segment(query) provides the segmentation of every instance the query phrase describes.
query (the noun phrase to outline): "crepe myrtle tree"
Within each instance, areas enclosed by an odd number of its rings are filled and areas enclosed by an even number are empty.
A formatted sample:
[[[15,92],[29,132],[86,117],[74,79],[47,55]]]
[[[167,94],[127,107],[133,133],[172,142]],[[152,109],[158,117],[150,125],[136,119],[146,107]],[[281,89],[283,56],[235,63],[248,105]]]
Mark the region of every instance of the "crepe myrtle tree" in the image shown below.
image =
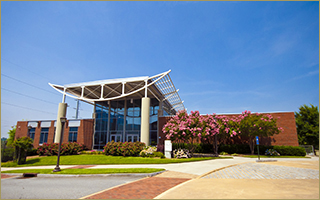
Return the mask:
[[[218,155],[218,144],[224,143],[235,136],[240,135],[241,133],[241,131],[239,129],[239,124],[241,120],[242,119],[238,116],[231,116],[219,115],[213,114],[213,117],[219,125],[219,133],[215,135],[214,140],[214,146],[215,154]]]
[[[274,118],[269,114],[252,113],[249,111],[245,111],[240,115],[239,116],[239,124],[237,129],[241,135],[242,136],[244,136],[248,138],[248,143],[250,147],[251,154],[254,154],[255,140],[256,135],[257,136],[264,137],[274,136],[272,135],[278,134],[283,131],[282,127],[277,127],[277,119]]]
[[[191,114],[189,114],[184,110],[180,111],[172,118],[165,124],[162,130],[166,136],[166,139],[169,139],[173,141],[182,142],[190,144],[189,148],[191,155],[193,155],[195,148],[194,142],[198,140],[210,141],[215,141],[214,146],[216,150],[217,155],[217,146],[216,142],[217,142],[216,135],[220,133],[226,133],[223,131],[219,131],[221,130],[221,126],[215,118],[215,115],[200,115],[199,111],[191,111]],[[232,136],[237,134],[231,127],[231,131],[227,131],[227,135],[228,134]],[[227,130],[230,130],[229,126]]]

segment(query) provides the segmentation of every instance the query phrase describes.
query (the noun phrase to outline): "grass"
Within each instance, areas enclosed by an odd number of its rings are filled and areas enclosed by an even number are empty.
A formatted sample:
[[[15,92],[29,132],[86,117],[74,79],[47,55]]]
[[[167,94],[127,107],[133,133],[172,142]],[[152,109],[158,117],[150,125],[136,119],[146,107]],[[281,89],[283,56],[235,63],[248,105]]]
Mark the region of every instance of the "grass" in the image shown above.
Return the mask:
[[[59,172],[53,172],[52,173],[53,169],[34,169],[14,170],[4,171],[1,173],[29,173],[48,174],[104,174],[123,173],[150,173],[162,171],[166,170],[164,169],[144,168],[119,168],[121,169],[115,168],[109,168],[105,169],[63,169]]]
[[[312,157],[300,156],[272,156],[260,155],[260,158],[310,158]],[[258,155],[243,155],[242,157],[257,158],[258,158]]]
[[[232,157],[205,157],[199,158],[177,159],[162,159],[154,158],[132,157],[115,156],[97,155],[87,155],[80,155],[60,156],[60,165],[102,165],[125,164],[159,164],[176,163],[189,162],[206,160],[217,159],[232,159]],[[57,156],[49,156],[45,157],[32,158],[27,159],[27,163],[22,165],[18,165],[13,162],[1,163],[1,167],[14,167],[35,166],[56,165],[57,160]]]

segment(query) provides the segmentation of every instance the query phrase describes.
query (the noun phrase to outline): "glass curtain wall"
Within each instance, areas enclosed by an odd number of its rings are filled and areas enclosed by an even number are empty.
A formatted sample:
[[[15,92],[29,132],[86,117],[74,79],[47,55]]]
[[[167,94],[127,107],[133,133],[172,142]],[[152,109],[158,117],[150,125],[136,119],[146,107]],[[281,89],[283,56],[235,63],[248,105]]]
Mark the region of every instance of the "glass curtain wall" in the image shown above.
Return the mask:
[[[125,100],[115,101],[110,101],[110,105],[108,102],[96,102],[95,107],[96,118],[95,121],[94,149],[103,149],[106,143],[111,141],[120,142],[124,142],[126,141],[131,142],[140,141],[141,112],[141,99],[129,99]],[[158,117],[159,103],[157,99],[151,98],[150,101],[150,144],[155,145],[157,144],[157,129]]]

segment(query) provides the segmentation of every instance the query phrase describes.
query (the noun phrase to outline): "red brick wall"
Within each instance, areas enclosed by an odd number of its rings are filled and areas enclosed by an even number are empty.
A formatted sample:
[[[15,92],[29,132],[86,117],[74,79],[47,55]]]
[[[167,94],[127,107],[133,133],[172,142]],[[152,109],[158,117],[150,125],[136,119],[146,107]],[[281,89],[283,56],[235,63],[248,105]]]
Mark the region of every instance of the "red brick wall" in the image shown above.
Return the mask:
[[[93,135],[93,125],[94,120],[92,119],[84,119],[80,121],[80,125],[78,129],[78,133],[77,140],[80,144],[84,144],[87,148],[91,149],[92,147]],[[28,121],[18,121],[17,124],[16,134],[15,135],[15,139],[19,137],[28,136]],[[33,142],[34,148],[40,147],[39,146],[40,137],[41,129],[41,123],[40,120],[38,123],[38,127],[36,127],[35,133],[34,144]],[[52,120],[49,129],[48,135],[48,139],[47,143],[50,144],[54,142],[55,129],[54,124],[55,120]],[[63,140],[62,143],[68,143],[69,133],[69,120],[65,125],[63,136]]]
[[[159,144],[164,144],[164,140],[166,140],[165,135],[162,130],[163,126],[172,118],[169,116],[165,116],[163,117],[159,117],[158,120],[158,132],[159,140]]]
[[[85,145],[87,149],[92,149],[93,138],[94,128],[94,119],[83,119],[85,120],[81,120],[81,122],[80,126],[78,130],[78,142]]]
[[[285,130],[281,133],[267,138],[261,138],[260,141],[260,145],[282,145],[295,146],[299,146],[297,133],[295,119],[294,112],[282,112],[280,113],[262,113],[265,114],[270,114],[275,118],[277,119],[277,127],[281,127]],[[158,133],[161,138],[160,140],[159,138],[159,144],[164,144],[165,136],[162,131],[162,129],[166,122],[170,120],[171,117],[159,117],[158,124],[158,129],[159,133]],[[231,143],[240,143],[240,141],[234,141]],[[236,114],[231,114],[233,115],[225,115],[228,116],[236,116]],[[277,118],[280,117],[279,119]]]

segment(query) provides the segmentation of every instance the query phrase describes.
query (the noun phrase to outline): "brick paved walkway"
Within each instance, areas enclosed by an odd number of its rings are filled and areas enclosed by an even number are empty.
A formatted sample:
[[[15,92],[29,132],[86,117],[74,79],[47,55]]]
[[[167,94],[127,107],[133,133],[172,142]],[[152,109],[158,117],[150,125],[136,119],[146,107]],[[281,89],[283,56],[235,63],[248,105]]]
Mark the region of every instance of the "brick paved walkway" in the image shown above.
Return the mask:
[[[225,168],[221,170],[212,173],[201,178],[204,179],[212,178],[221,179],[319,179],[319,170],[299,168],[295,167],[281,166],[264,164],[252,163],[247,163]]]
[[[162,193],[169,189],[190,179],[182,178],[171,178],[155,177],[151,177],[149,178],[148,178],[137,181],[117,187],[100,193],[94,195],[86,198],[87,199],[152,199]]]

